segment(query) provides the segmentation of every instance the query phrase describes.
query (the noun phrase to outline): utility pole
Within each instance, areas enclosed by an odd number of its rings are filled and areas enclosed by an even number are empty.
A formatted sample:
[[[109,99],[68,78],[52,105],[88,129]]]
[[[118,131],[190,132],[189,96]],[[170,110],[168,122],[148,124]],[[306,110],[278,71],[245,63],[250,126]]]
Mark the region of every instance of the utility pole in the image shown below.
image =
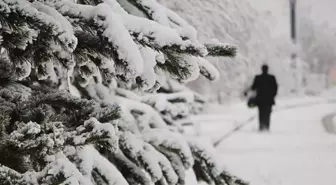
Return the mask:
[[[294,45],[298,44],[297,43],[297,38],[296,19],[296,10],[297,0],[289,0],[290,2],[290,26],[291,38]],[[292,65],[291,65],[294,70],[295,81],[296,91],[298,94],[301,90],[301,75],[302,71],[300,70],[300,66],[298,58],[298,55],[296,50],[294,50],[291,55],[291,59]]]
[[[290,26],[291,30],[291,37],[294,44],[296,44],[296,0],[290,0],[290,20],[291,28]]]

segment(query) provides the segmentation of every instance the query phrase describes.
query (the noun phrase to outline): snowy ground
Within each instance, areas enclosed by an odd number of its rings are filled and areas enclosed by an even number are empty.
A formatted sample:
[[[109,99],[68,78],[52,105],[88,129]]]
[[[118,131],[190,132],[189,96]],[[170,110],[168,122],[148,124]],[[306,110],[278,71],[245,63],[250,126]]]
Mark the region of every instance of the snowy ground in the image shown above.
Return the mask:
[[[303,98],[284,99],[279,101],[272,118],[271,133],[265,133],[261,134],[257,132],[257,119],[253,119],[256,113],[256,110],[247,109],[243,103],[239,103],[229,106],[214,106],[210,107],[206,115],[199,116],[194,118],[196,122],[200,123],[198,128],[201,136],[214,142],[224,134],[229,132],[236,126],[243,123],[250,118],[250,122],[240,130],[236,132],[226,139],[218,146],[218,150],[221,154],[223,162],[231,172],[251,182],[252,185],[331,185],[336,183],[336,135],[328,134],[323,126],[321,122],[323,117],[331,113],[336,112],[336,105],[330,103],[324,98],[314,98],[307,97]]]

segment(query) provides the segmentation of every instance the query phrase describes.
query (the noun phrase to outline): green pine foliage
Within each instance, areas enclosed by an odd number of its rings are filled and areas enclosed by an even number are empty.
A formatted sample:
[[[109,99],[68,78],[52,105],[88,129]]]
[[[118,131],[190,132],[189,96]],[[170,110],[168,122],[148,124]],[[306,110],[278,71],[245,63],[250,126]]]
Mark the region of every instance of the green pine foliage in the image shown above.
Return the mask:
[[[182,185],[186,183],[186,171],[193,170],[198,180],[217,185],[247,184],[228,173],[216,158],[211,148],[183,134],[183,125],[189,122],[190,115],[198,113],[206,101],[199,95],[186,88],[183,84],[197,78],[200,73],[212,81],[218,78],[216,68],[206,61],[205,56],[221,56],[234,57],[237,48],[222,43],[202,44],[197,40],[197,32],[187,23],[176,14],[153,0],[6,0],[2,0],[0,6],[0,185],[113,185],[133,184]]]

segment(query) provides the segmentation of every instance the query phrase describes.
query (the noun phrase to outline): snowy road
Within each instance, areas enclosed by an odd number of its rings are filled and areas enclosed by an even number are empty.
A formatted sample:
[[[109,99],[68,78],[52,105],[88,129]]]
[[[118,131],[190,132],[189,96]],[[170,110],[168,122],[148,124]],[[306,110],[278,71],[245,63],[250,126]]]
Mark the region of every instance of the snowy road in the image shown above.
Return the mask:
[[[322,104],[313,104],[295,109],[282,110],[274,113],[272,120],[271,133],[265,133],[261,134],[257,132],[257,120],[253,121],[242,129],[226,139],[219,145],[218,149],[222,156],[223,162],[231,172],[251,182],[251,185],[332,185],[336,184],[336,135],[328,134],[322,124],[321,121],[324,116],[336,111],[335,104]],[[223,109],[221,114],[217,107],[215,112],[211,115],[205,116],[199,118],[204,124],[201,125],[201,134],[207,136],[213,141],[217,140],[220,135],[230,130],[237,124],[237,120],[253,114],[251,110],[245,110],[240,106]]]

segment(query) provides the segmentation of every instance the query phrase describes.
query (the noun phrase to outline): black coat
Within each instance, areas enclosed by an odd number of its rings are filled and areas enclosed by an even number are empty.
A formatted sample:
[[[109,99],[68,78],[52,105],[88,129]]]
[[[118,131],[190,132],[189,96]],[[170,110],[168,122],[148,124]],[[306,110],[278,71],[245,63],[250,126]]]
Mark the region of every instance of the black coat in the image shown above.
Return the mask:
[[[278,89],[278,85],[276,79],[273,75],[267,74],[260,74],[262,75],[257,75],[255,78],[252,86],[251,89],[256,91],[256,105],[259,106],[267,106],[276,104],[274,99],[277,94]]]

